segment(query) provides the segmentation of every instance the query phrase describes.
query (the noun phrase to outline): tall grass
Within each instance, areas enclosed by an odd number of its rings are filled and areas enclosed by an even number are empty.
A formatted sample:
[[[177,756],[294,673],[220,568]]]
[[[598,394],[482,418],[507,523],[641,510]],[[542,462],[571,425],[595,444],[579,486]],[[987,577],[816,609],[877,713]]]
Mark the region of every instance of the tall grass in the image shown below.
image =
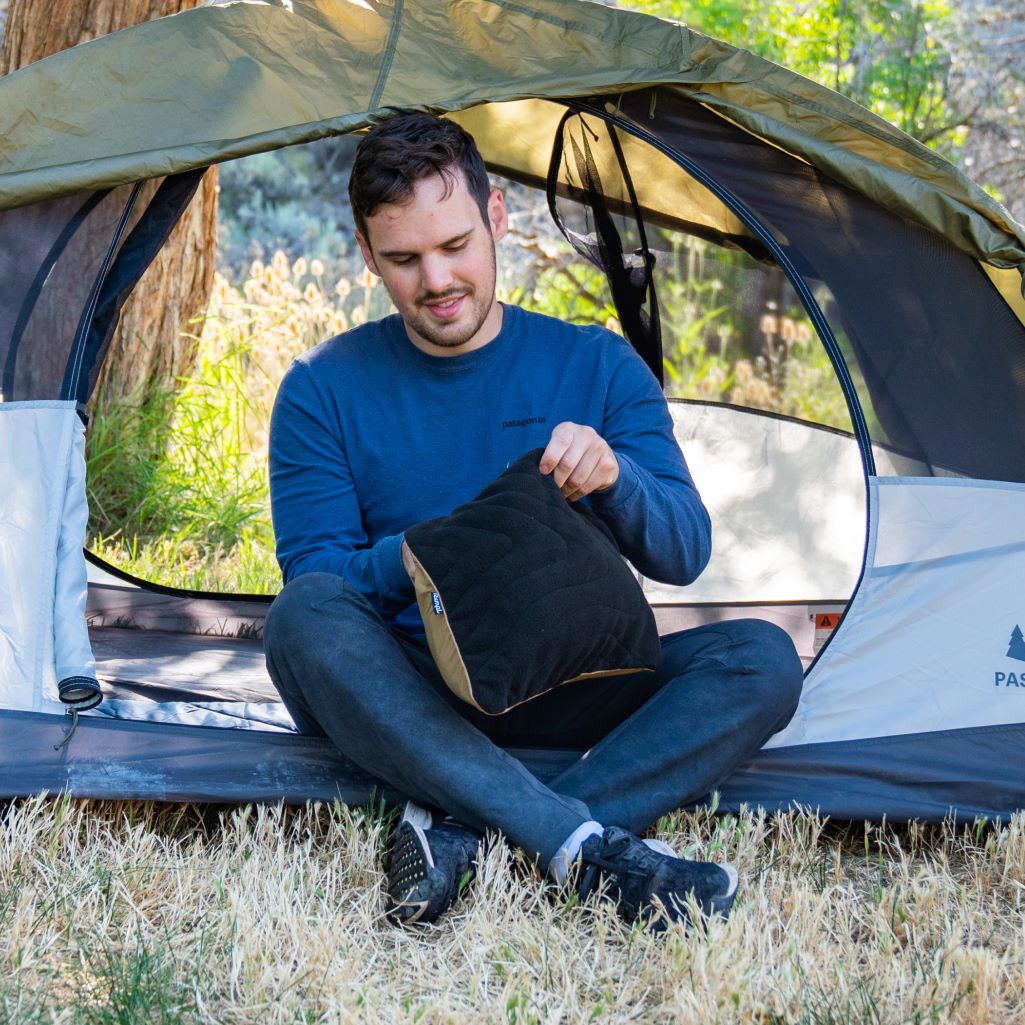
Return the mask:
[[[343,278],[328,290],[320,261],[290,261],[279,251],[270,263],[255,262],[240,288],[217,275],[208,313],[200,325],[195,372],[167,388],[150,388],[104,412],[101,401],[87,440],[87,471],[91,550],[102,558],[138,576],[164,584],[194,589],[272,594],[281,582],[274,557],[267,479],[268,425],[277,387],[296,353],[388,309],[388,300],[369,272],[355,281]]]
[[[493,845],[459,905],[435,925],[408,933],[386,924],[381,911],[380,857],[388,821],[374,810],[326,806],[229,810],[39,799],[8,805],[0,816],[0,1023],[225,1023],[533,1023],[756,1023],[760,1025],[871,1025],[886,1023],[977,1025],[1025,1020],[1023,887],[1025,883],[1025,817],[1001,826],[835,826],[811,814],[675,814],[660,821],[657,834],[690,855],[737,863],[743,883],[731,919],[688,931],[675,925],[661,938],[624,925],[599,901],[575,906],[501,843]]]

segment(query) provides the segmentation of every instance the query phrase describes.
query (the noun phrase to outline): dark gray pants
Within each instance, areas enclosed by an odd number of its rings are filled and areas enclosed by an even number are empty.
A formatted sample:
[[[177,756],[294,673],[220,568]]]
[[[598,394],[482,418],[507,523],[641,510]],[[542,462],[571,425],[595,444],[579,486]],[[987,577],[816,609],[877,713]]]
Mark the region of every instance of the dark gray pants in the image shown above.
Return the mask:
[[[572,831],[588,819],[639,831],[662,815],[709,792],[791,719],[800,695],[803,671],[788,634],[761,620],[728,621],[665,636],[658,670],[570,684],[492,718],[463,703],[446,689],[425,642],[388,626],[367,600],[340,577],[316,572],[292,580],[272,604],[264,631],[269,673],[300,732],[327,736],[351,761],[419,803],[440,808],[468,826],[497,829],[545,866]],[[586,753],[546,786],[505,750],[503,746],[578,749]]]

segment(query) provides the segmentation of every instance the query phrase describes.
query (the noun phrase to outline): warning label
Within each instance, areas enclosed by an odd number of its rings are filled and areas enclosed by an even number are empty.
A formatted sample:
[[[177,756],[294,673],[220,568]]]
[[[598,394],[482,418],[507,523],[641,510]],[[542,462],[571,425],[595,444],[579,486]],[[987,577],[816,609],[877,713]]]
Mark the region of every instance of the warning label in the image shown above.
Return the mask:
[[[814,627],[813,651],[816,656],[828,640],[839,623],[841,618],[841,613],[813,613]]]

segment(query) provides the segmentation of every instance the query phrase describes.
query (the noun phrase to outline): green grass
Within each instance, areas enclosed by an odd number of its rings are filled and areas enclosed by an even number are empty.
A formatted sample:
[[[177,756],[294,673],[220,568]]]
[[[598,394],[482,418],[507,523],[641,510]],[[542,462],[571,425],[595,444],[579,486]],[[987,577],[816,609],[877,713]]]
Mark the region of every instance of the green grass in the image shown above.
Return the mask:
[[[120,536],[92,538],[90,548],[97,556],[140,579],[157,582],[163,585],[188,590],[249,594],[276,594],[281,588],[281,575],[273,550],[265,540],[246,534],[228,549],[179,536],[161,536],[145,543],[135,534],[129,540]]]

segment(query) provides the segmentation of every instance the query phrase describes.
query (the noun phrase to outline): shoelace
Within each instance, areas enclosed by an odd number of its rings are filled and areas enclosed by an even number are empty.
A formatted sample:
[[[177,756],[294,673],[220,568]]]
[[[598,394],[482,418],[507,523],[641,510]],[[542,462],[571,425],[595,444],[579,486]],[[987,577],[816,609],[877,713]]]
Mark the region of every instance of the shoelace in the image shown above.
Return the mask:
[[[611,876],[620,892],[630,888],[627,883],[639,883],[643,887],[652,876],[657,866],[654,856],[645,859],[640,864],[633,860],[624,865],[622,861],[609,860],[623,854],[631,844],[631,837],[625,834],[608,843],[603,842],[602,854],[593,856],[582,855],[585,869],[578,888],[581,898],[586,900],[600,883],[603,874]]]

